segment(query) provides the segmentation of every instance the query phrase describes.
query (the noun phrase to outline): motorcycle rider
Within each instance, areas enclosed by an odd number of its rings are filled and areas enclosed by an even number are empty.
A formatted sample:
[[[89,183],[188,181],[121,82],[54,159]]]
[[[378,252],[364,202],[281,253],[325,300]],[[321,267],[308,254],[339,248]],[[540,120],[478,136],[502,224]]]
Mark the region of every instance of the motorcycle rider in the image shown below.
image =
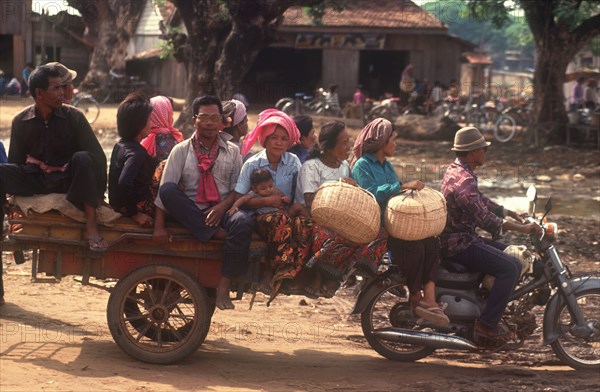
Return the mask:
[[[510,333],[498,325],[511,294],[519,280],[521,268],[519,260],[513,256],[503,252],[508,245],[480,237],[474,231],[479,227],[491,233],[502,229],[528,233],[534,230],[541,236],[541,228],[535,223],[524,224],[505,220],[493,212],[503,208],[483,195],[479,190],[474,170],[484,163],[486,151],[491,143],[486,141],[478,129],[474,127],[464,127],[456,133],[452,150],[456,153],[457,158],[447,169],[443,178],[441,190],[446,200],[448,213],[446,226],[440,237],[443,256],[448,258],[470,269],[494,276],[495,280],[485,307],[475,326],[474,339],[476,344],[486,347],[499,347],[511,339]],[[522,223],[522,219],[516,212],[505,210],[506,215]]]

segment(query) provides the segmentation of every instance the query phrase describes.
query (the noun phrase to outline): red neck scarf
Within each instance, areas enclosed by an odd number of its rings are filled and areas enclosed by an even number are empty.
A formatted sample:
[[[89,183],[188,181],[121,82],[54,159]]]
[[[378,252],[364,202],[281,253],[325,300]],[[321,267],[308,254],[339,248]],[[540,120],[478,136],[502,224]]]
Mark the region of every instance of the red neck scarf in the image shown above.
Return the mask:
[[[192,141],[193,148],[198,161],[197,167],[200,174],[200,178],[196,194],[196,201],[198,204],[212,206],[220,202],[220,196],[215,179],[212,173],[212,169],[215,163],[219,153],[219,135],[206,155],[202,153],[201,143],[197,134],[193,134]]]

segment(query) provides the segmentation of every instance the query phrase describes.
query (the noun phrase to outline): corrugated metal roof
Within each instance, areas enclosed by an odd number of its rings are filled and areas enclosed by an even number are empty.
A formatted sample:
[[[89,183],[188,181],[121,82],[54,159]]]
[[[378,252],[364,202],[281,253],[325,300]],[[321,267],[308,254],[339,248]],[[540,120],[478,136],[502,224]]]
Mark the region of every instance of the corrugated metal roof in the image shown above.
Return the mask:
[[[340,11],[330,8],[326,9],[320,25],[326,27],[360,27],[383,28],[411,28],[448,29],[441,21],[431,14],[423,10],[411,1],[407,0],[350,0],[342,4],[344,8]],[[312,19],[305,13],[301,7],[291,7],[285,12],[282,27],[291,27],[310,26],[317,27]]]

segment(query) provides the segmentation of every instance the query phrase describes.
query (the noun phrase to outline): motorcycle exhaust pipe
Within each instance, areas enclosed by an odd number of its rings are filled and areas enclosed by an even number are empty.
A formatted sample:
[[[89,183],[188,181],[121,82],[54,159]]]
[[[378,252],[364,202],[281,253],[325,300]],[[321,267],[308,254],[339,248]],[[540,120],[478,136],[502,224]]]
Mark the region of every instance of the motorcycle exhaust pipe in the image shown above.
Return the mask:
[[[476,350],[479,348],[471,342],[464,338],[437,333],[431,333],[408,330],[396,328],[375,329],[372,334],[379,339],[383,340],[439,349],[472,350]]]

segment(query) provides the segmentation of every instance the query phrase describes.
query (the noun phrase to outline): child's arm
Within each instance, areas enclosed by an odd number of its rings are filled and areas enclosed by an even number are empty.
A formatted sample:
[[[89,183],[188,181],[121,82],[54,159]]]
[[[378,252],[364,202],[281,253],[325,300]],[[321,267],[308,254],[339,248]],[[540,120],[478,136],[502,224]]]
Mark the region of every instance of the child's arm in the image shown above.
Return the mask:
[[[250,200],[252,199],[252,195],[247,194],[240,197],[234,202],[232,206],[227,212],[228,215],[231,216],[234,214]]]
[[[286,205],[290,205],[291,201],[291,198],[283,193],[282,191],[277,188],[275,188],[272,196],[277,196],[281,198],[282,203]]]

